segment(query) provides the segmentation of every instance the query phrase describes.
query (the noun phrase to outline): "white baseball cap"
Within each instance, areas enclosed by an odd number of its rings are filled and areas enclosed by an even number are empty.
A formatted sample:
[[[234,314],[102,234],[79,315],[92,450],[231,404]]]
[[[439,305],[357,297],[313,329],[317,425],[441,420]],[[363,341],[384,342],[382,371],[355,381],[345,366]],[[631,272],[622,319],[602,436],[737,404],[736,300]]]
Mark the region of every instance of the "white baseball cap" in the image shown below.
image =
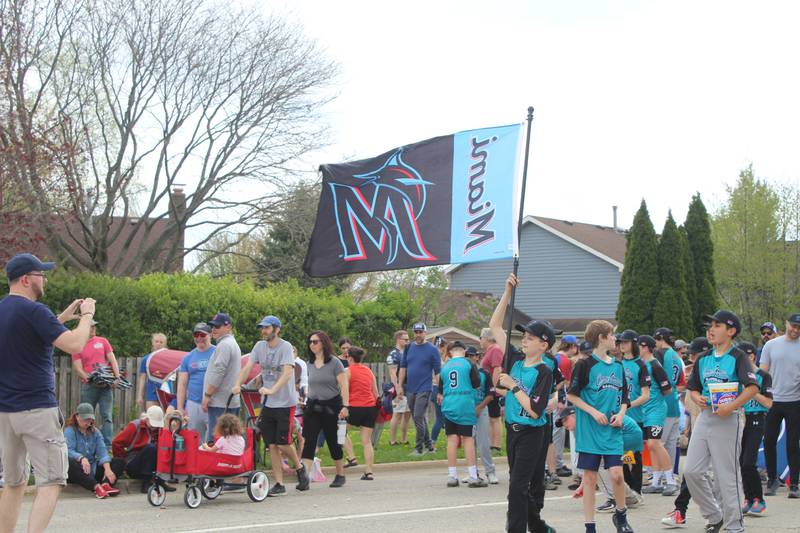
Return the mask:
[[[147,409],[146,414],[150,426],[160,428],[164,428],[164,414],[162,410],[159,406],[152,406]]]

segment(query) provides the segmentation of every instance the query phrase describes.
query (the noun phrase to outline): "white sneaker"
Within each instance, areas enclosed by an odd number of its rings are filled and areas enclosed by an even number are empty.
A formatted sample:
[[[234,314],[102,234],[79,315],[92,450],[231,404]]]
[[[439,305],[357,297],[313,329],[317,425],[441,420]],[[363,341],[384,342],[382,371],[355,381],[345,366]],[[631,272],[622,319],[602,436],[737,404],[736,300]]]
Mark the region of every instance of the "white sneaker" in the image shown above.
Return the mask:
[[[497,477],[495,473],[489,473],[488,475],[487,473],[488,482],[489,484],[494,485],[498,484],[499,482]]]

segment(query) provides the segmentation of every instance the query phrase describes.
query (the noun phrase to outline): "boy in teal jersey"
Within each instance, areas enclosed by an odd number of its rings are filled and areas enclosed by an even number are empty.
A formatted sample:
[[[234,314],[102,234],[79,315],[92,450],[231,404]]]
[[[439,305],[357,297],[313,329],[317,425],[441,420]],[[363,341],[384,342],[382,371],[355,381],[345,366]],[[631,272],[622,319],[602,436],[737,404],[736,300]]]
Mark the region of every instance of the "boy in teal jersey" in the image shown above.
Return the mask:
[[[617,345],[622,357],[621,361],[624,369],[628,388],[628,397],[631,403],[626,413],[626,419],[631,418],[641,426],[644,421],[643,405],[650,399],[650,376],[646,367],[639,356],[637,343],[638,333],[633,330],[628,329],[617,335]],[[634,460],[632,464],[623,464],[623,471],[626,484],[639,495],[642,491],[642,463],[641,454],[638,450],[634,455]],[[598,510],[607,510],[608,502],[598,507]]]
[[[678,395],[684,388],[684,365],[680,356],[674,349],[674,334],[669,328],[658,328],[654,333],[653,337],[656,341],[657,350],[655,356],[667,374],[672,388],[672,394],[665,398],[667,405],[667,411],[661,440],[668,454],[672,465],[675,465],[677,453],[677,444],[680,431],[680,418],[682,414],[679,403]]]
[[[758,452],[765,432],[766,414],[772,406],[772,379],[769,373],[761,369],[756,369],[755,364],[757,349],[751,342],[741,342],[736,346],[745,353],[755,370],[759,392],[743,406],[746,418],[742,435],[740,462],[745,501],[742,511],[747,514],[754,515],[762,515],[767,511],[757,466]]]
[[[445,423],[445,432],[447,436],[448,480],[447,487],[458,487],[459,483],[457,475],[457,450],[460,441],[463,446],[469,472],[468,485],[472,488],[489,486],[486,482],[478,478],[472,429],[477,421],[475,407],[475,394],[474,389],[481,384],[476,365],[465,357],[466,346],[458,340],[447,346],[451,357],[441,370],[440,376],[441,390],[438,397]]]
[[[653,467],[653,479],[651,484],[642,491],[646,493],[661,493],[668,496],[674,495],[678,492],[679,488],[673,476],[672,463],[662,441],[665,420],[668,411],[666,399],[672,396],[672,389],[667,375],[654,355],[656,347],[656,342],[654,338],[648,335],[641,335],[637,341],[642,359],[650,376],[650,397],[643,407],[644,417],[644,434]],[[665,486],[661,485],[661,479],[665,479]]]
[[[713,348],[697,358],[687,385],[691,400],[702,409],[695,423],[687,452],[684,475],[688,488],[707,522],[706,533],[717,533],[724,526],[726,532],[744,532],[744,527],[739,497],[740,493],[738,471],[738,447],[741,441],[742,427],[739,410],[759,392],[755,372],[745,353],[733,346],[733,340],[741,330],[741,322],[735,314],[729,311],[719,310],[712,316],[705,316],[708,321],[707,337]],[[720,405],[713,412],[708,384],[738,382],[738,395],[733,401]],[[713,469],[715,486],[719,490],[713,491],[706,472]],[[716,500],[714,493],[719,495],[721,501]]]
[[[612,324],[602,320],[594,320],[588,324],[584,338],[593,345],[594,351],[591,357],[578,361],[574,369],[567,398],[577,409],[576,449],[579,454],[578,467],[584,471],[584,487],[594,487],[597,481],[597,473],[601,464],[609,471],[617,505],[612,519],[618,533],[632,533],[633,530],[627,520],[622,462],[624,450],[622,429],[628,404],[627,387],[623,365],[609,355],[615,344]],[[586,533],[597,533],[594,518],[595,508],[595,490],[585,490],[583,496],[583,502]]]
[[[490,435],[490,422],[488,410],[488,406],[494,399],[491,384],[491,379],[488,373],[478,365],[479,355],[477,349],[473,346],[467,346],[466,357],[477,367],[480,380],[480,384],[475,390],[475,409],[477,421],[473,429],[476,451],[484,465],[485,478],[489,484],[498,484],[491,448]]]

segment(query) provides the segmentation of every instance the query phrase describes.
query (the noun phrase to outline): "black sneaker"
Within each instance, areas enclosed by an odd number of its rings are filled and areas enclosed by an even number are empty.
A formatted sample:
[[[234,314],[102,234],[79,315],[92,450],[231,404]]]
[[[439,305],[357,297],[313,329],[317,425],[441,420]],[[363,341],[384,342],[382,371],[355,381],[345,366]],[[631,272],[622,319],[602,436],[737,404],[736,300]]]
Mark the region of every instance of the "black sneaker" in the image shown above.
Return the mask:
[[[528,529],[529,533],[556,533],[556,529],[549,525],[537,514],[535,515],[529,515],[528,522]]]
[[[616,504],[614,500],[609,498],[606,502],[597,506],[596,509],[597,512],[613,512],[616,508]]]
[[[796,499],[800,498],[800,490],[799,490],[797,485],[791,485],[789,491],[788,498],[792,499]]]
[[[287,494],[285,486],[279,483],[275,483],[269,490],[267,496],[270,497],[275,497]]]
[[[300,491],[305,491],[309,490],[310,486],[310,479],[306,470],[305,466],[301,466],[301,468],[297,469],[296,472],[298,479],[298,483],[295,488]]]
[[[558,477],[568,477],[572,475],[572,470],[567,467],[562,465],[561,467],[556,470],[556,473]]]
[[[577,490],[580,486],[583,480],[579,477],[575,477],[572,483],[566,487],[570,490]]]
[[[345,476],[341,475],[336,475],[333,481],[329,486],[332,488],[339,488],[345,485]]]
[[[705,533],[717,533],[721,530],[723,523],[722,519],[718,522],[713,524],[709,523],[705,525],[705,530],[704,528]]]
[[[626,511],[615,511],[612,517],[612,523],[616,528],[618,533],[634,533],[633,529],[630,525],[627,520]]]
[[[774,496],[781,485],[779,480],[773,479],[768,481],[766,487],[764,491],[764,496]]]

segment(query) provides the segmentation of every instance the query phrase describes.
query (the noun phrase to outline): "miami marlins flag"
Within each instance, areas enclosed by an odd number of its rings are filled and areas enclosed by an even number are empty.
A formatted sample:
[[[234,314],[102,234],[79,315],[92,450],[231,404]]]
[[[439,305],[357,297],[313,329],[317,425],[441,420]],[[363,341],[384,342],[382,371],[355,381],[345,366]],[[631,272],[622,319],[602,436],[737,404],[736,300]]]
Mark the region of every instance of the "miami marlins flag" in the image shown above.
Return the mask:
[[[316,221],[303,267],[308,275],[321,277],[341,274],[493,260],[512,257],[517,251],[518,181],[522,126],[514,125],[473,130],[434,138],[391,150],[375,158],[340,164],[322,165],[323,183]]]

